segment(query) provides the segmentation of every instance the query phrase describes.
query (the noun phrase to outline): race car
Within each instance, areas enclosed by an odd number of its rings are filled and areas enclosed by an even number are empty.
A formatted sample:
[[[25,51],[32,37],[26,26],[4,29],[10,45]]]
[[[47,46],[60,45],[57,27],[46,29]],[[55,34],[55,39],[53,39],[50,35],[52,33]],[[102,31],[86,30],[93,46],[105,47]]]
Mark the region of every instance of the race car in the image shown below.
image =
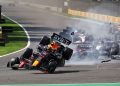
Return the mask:
[[[59,33],[60,35],[70,40],[70,42],[71,40],[73,44],[81,43],[86,42],[93,41],[94,39],[94,37],[92,35],[85,33],[85,31],[81,29],[78,29],[80,30],[70,27],[66,27],[66,29],[63,29],[63,31]]]
[[[45,71],[48,73],[54,73],[54,72],[56,68],[57,67],[64,66],[65,62],[65,60],[69,60],[71,57],[73,53],[73,50],[67,47],[67,46],[71,44],[71,41],[55,33],[52,33],[54,34],[50,37],[52,38],[50,38],[46,36],[43,37],[39,44],[38,49],[37,47],[38,52],[36,53],[33,52],[33,49],[28,48],[23,54],[20,58],[16,57],[18,58],[13,58],[8,62],[7,67],[11,67],[13,69],[23,68],[28,69],[35,69]]]
[[[92,58],[97,59],[100,57],[104,57],[111,58],[114,56],[119,54],[119,44],[117,42],[105,40],[105,38],[102,40],[95,40],[94,42],[88,43],[80,43],[77,45],[76,52],[79,58],[81,59],[85,59],[86,57],[90,59]]]

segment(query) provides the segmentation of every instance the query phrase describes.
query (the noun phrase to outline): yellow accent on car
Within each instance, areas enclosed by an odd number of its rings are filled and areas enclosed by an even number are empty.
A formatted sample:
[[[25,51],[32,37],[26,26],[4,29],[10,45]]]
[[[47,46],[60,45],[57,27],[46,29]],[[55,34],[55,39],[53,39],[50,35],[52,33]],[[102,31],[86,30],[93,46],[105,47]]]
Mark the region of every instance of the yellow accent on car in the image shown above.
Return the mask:
[[[40,62],[37,60],[36,59],[32,65],[34,67],[36,67]]]

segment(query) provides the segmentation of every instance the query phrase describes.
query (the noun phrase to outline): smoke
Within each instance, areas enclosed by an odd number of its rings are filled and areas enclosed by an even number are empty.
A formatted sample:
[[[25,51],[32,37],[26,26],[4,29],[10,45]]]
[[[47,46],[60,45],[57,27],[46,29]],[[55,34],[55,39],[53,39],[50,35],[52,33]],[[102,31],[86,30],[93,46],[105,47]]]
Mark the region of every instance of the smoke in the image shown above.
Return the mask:
[[[86,33],[91,35],[95,37],[93,38],[101,38],[108,37],[112,37],[110,33],[109,35],[109,31],[111,28],[112,24],[108,22],[108,23],[96,21],[97,20],[85,19],[81,19],[77,18],[77,20],[71,23],[73,24],[69,25],[71,27],[79,31],[80,30],[82,30],[86,32]]]
[[[74,26],[72,23],[72,27],[78,30],[83,30],[88,34],[92,35],[94,38],[94,39],[98,39],[103,38],[101,39],[108,38],[113,38],[113,37],[109,32],[110,28],[111,30],[111,25],[108,21],[108,23],[96,21],[97,20],[82,19],[77,19],[75,23],[74,22]],[[80,58],[81,58],[80,56],[76,54],[76,49],[77,45],[72,45],[70,46],[74,51],[74,53],[70,61],[66,61],[68,62],[65,64],[70,65],[93,65],[97,63],[100,63],[99,59],[96,59],[96,57],[92,57],[92,60],[88,54],[87,56],[86,54],[85,59],[81,60]],[[100,13],[100,11],[105,12],[106,12],[106,14],[112,13],[111,12],[111,10],[103,7],[106,5],[101,3],[100,4],[91,8],[87,10],[87,12],[91,12]]]
[[[98,60],[94,60],[87,58],[90,56],[85,56],[85,59],[80,59],[79,55],[78,55],[74,53],[73,54],[73,55],[69,61],[66,61],[66,65],[93,65],[99,63],[99,61]]]
[[[70,48],[74,50],[72,51],[74,51],[72,56],[70,60],[68,61],[66,61],[66,65],[94,65],[98,63],[99,63],[101,62],[97,60],[96,57],[93,57],[89,55],[87,55],[82,58],[79,54],[80,53],[77,53],[76,49],[77,45],[72,44],[71,46],[70,44]],[[84,59],[83,60],[83,58],[84,58]]]

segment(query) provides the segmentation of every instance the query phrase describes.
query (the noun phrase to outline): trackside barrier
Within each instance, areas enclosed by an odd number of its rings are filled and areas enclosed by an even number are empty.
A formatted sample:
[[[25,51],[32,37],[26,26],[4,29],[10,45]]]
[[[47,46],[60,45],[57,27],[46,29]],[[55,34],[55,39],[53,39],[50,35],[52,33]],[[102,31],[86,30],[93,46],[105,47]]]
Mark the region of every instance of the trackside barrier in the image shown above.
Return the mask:
[[[68,9],[68,14],[75,16],[78,16],[92,19],[104,22],[118,23],[120,23],[120,17],[116,17],[107,15],[99,14],[88,12],[84,12],[70,9]]]
[[[4,35],[0,29],[0,46],[5,46],[5,39]]]

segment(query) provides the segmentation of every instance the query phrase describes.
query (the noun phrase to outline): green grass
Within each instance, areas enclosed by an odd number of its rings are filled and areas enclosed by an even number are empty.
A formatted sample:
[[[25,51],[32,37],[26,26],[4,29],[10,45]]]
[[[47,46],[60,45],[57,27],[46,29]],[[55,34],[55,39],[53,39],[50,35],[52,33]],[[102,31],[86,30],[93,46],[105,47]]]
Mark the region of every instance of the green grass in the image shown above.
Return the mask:
[[[22,28],[15,23],[10,20],[5,18],[6,19],[6,23],[2,24],[0,24],[0,26],[6,26],[13,27],[13,32],[12,33],[8,33],[8,44],[7,42],[5,46],[0,46],[0,56],[3,55],[16,51],[23,48],[27,45],[27,37],[25,33]]]

